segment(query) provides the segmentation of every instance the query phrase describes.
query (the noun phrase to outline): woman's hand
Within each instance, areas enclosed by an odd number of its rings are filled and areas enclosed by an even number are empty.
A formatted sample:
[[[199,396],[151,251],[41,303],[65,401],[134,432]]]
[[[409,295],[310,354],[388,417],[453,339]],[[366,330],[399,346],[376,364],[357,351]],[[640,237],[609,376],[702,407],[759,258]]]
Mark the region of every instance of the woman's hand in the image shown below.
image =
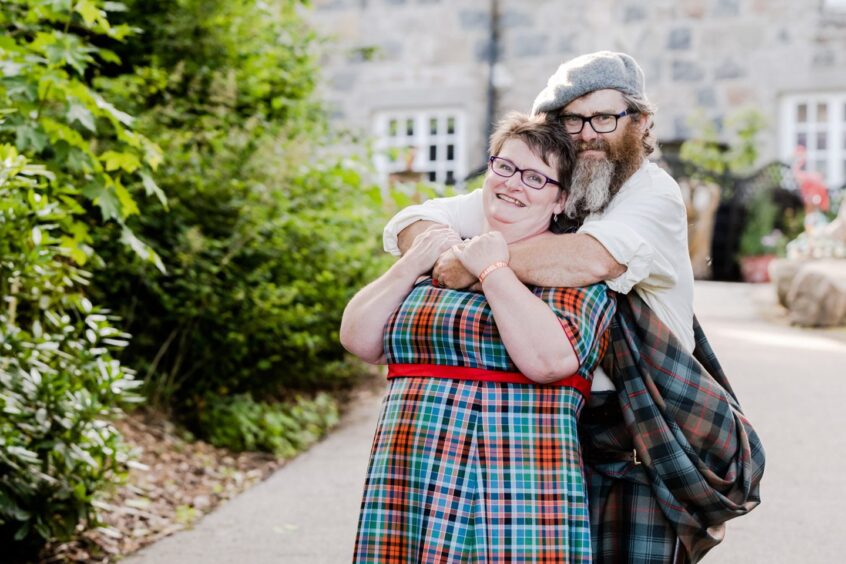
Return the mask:
[[[455,231],[444,225],[437,224],[427,229],[416,237],[412,245],[401,259],[415,275],[421,275],[430,271],[438,258],[441,254],[456,245],[461,244],[461,238]]]
[[[473,238],[459,245],[453,247],[452,251],[458,259],[469,272],[478,278],[480,272],[492,264],[499,261],[508,262],[509,258],[509,251],[507,243],[501,233],[497,231],[491,231]]]

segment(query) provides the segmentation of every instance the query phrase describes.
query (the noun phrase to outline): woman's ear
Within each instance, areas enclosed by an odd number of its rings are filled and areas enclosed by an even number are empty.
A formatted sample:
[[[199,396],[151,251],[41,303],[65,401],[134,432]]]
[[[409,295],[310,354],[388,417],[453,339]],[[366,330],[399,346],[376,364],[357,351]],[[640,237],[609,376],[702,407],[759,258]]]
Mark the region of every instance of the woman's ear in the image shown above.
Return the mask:
[[[563,211],[566,203],[567,194],[564,190],[560,190],[559,198],[554,205],[553,210],[554,215],[560,215]]]

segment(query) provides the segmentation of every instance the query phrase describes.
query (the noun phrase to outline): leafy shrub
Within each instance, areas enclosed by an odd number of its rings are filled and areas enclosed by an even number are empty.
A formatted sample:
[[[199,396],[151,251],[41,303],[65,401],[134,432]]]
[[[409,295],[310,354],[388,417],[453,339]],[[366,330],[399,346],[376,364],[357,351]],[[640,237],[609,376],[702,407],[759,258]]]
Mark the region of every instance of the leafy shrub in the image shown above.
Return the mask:
[[[229,448],[237,451],[250,450],[264,450],[283,457],[291,457],[320,439],[338,420],[337,402],[328,394],[320,393],[313,399],[299,398],[292,402],[274,404],[255,401],[250,394],[241,394],[230,397],[211,397],[203,407],[200,421],[203,428],[207,430],[210,442],[216,446]]]
[[[282,395],[282,390],[341,386],[349,379],[336,333],[342,311],[351,294],[374,275],[379,265],[379,192],[366,184],[355,163],[316,157],[323,147],[324,118],[311,98],[316,68],[311,52],[312,36],[296,9],[298,2],[283,0],[267,3],[190,0],[176,4],[131,2],[123,20],[144,30],[139,39],[128,39],[125,59],[137,65],[136,75],[98,82],[139,114],[138,128],[161,145],[166,156],[155,177],[168,196],[168,210],[152,201],[143,205],[144,213],[129,224],[161,257],[168,270],[165,275],[137,260],[127,261],[115,246],[115,228],[108,227],[97,234],[98,248],[103,248],[106,265],[94,281],[99,293],[128,322],[127,328],[135,337],[124,358],[143,373],[149,397],[157,404],[182,403],[179,411],[191,420],[201,397],[247,392]]]
[[[64,244],[77,223],[62,199],[63,192],[44,180],[53,180],[46,168],[31,165],[10,145],[0,145],[0,283],[6,302],[0,316],[0,546],[36,547],[49,539],[69,537],[80,522],[96,523],[96,515],[92,502],[96,494],[119,477],[123,455],[118,432],[107,422],[121,406],[141,398],[131,393],[137,382],[112,354],[124,346],[128,336],[112,326],[110,317],[87,300],[81,290],[90,276],[67,259],[71,251]]]

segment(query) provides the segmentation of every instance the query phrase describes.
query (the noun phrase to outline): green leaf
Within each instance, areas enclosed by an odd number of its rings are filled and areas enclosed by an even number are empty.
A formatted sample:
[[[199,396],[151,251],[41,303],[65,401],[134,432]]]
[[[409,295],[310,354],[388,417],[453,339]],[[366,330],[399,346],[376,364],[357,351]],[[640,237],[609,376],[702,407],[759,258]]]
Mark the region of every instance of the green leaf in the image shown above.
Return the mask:
[[[144,188],[147,195],[155,195],[159,200],[163,206],[167,209],[167,198],[165,194],[155,182],[150,174],[144,171],[139,174],[141,175]]]
[[[141,165],[140,161],[136,155],[129,153],[124,153],[110,150],[103,153],[99,158],[105,165],[107,171],[123,170],[128,173],[134,173]]]
[[[128,190],[116,179],[113,187],[121,205],[121,210],[124,217],[139,213],[139,210],[134,200]]]
[[[69,100],[68,105],[67,117],[69,123],[78,122],[84,127],[93,133],[96,133],[96,128],[93,114],[83,105],[74,100]]]
[[[88,0],[79,0],[74,7],[74,11],[80,14],[87,25],[91,26],[97,23],[101,23],[104,19],[103,14],[96,4]]]
[[[121,203],[116,193],[100,182],[95,181],[88,184],[82,191],[83,195],[89,198],[96,205],[100,208],[103,218],[107,220],[122,218],[121,207]]]
[[[121,234],[121,242],[127,245],[139,256],[143,259],[153,263],[160,272],[165,274],[167,271],[158,254],[150,247],[145,243],[136,237],[133,231],[124,224],[121,224],[123,228]]]
[[[45,134],[37,124],[28,123],[15,127],[16,139],[16,147],[21,151],[29,152],[31,150],[39,154],[46,147],[49,139],[47,134]]]
[[[95,93],[93,95],[97,107],[105,111],[116,120],[126,126],[130,127],[133,123],[133,119],[130,115],[118,110],[111,104]]]

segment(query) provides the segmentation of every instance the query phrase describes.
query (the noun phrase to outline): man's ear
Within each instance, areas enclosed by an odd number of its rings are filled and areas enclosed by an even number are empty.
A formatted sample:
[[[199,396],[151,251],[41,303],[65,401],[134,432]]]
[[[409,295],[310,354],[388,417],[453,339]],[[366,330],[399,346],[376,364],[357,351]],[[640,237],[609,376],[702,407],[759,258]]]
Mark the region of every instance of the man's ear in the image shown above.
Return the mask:
[[[648,129],[651,119],[651,115],[644,113],[638,113],[631,116],[632,120],[637,128],[643,132]]]

